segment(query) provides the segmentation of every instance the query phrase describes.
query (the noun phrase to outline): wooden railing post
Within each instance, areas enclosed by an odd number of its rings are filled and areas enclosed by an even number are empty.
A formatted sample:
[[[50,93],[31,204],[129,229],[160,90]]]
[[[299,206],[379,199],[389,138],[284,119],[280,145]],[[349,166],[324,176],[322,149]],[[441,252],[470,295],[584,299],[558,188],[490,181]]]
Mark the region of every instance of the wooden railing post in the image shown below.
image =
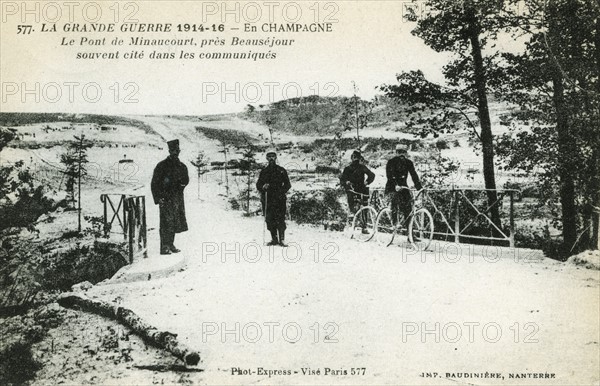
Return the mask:
[[[101,195],[101,200],[103,204],[103,227],[104,237],[107,238],[109,237],[108,212],[107,214],[107,201],[106,203],[107,198],[105,194]]]
[[[509,223],[509,244],[511,248],[515,248],[515,242],[514,238],[515,234],[514,223],[514,193],[511,189],[511,191],[509,191],[510,202]]]
[[[460,243],[460,236],[459,238],[460,232],[460,197],[458,193],[458,190],[454,190],[453,195],[454,193],[456,205],[455,220],[455,243]]]
[[[121,195],[120,199],[123,203],[123,226],[124,240],[127,240],[127,235],[129,227],[128,226],[128,214],[127,216],[128,210],[128,203],[125,195]]]
[[[600,249],[600,211],[596,211],[597,221],[596,232],[597,230],[597,238],[596,242],[595,249]]]
[[[148,257],[147,248],[147,232],[146,213],[145,196],[140,196],[141,202],[141,220],[142,230],[141,228],[143,246],[144,250],[143,256],[146,258]]]
[[[135,209],[133,203],[133,199],[128,198],[124,199],[127,204],[127,214],[128,220],[127,218],[128,226],[128,248],[130,263],[133,263],[134,252],[135,248]]]

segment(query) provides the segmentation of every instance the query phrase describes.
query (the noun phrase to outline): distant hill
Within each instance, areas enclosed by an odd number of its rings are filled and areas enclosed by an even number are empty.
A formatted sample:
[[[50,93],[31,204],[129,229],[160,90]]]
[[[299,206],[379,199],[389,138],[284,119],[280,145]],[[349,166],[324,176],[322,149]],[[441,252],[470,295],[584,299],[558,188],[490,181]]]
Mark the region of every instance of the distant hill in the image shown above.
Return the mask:
[[[214,140],[218,140],[221,144],[234,146],[240,148],[250,145],[254,144],[258,140],[250,135],[244,132],[239,130],[227,129],[218,129],[201,126],[197,126],[195,129],[209,139]]]
[[[309,97],[293,98],[265,105],[256,106],[248,105],[245,112],[237,116],[270,127],[276,132],[284,132],[296,135],[306,135],[329,136],[344,130],[342,126],[341,119],[345,109],[344,105],[349,101],[349,97],[323,97],[315,95]],[[365,131],[382,128],[390,132],[413,134],[405,126],[406,112],[411,106],[401,104],[385,96],[379,95],[372,100],[372,116]],[[492,119],[496,129],[499,129],[500,117],[510,109],[504,104],[497,102],[490,98],[490,110],[493,115]],[[431,112],[423,110],[422,114],[426,115]],[[473,121],[477,121],[474,116]]]
[[[98,125],[123,125],[136,127],[141,129],[148,134],[157,134],[150,126],[138,120],[123,117],[91,114],[77,114],[55,113],[0,113],[0,126],[10,127],[13,126],[19,126],[40,123],[65,122],[82,123],[94,123]]]
[[[276,132],[285,132],[297,135],[331,135],[344,130],[341,120],[344,113],[345,105],[351,99],[347,97],[323,97],[315,95],[307,97],[294,98],[256,107],[248,105],[244,114],[244,118],[272,127]],[[379,127],[388,127],[394,131],[404,132],[404,126],[402,122],[402,111],[407,108],[384,96],[378,96],[371,102],[373,107],[372,112],[372,117],[366,130]]]
[[[245,118],[265,125],[271,127],[278,132],[287,132],[298,135],[330,135],[336,132],[339,128],[338,120],[343,111],[342,97],[322,97],[314,95],[314,96],[287,99],[256,108],[250,104],[246,110]]]

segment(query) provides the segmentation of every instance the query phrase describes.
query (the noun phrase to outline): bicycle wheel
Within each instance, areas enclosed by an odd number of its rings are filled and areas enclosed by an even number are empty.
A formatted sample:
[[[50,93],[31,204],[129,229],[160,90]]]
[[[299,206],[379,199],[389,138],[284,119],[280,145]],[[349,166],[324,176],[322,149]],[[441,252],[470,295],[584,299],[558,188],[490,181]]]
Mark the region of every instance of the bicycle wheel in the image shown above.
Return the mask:
[[[393,242],[395,235],[395,228],[394,223],[392,220],[392,214],[390,208],[384,208],[377,216],[375,230],[376,239],[378,243],[382,245],[389,246]]]
[[[409,224],[409,240],[415,247],[421,250],[425,250],[430,246],[433,236],[434,225],[432,216],[428,210],[424,208],[421,208],[416,211]]]
[[[371,240],[375,233],[375,225],[377,213],[372,207],[366,206],[358,210],[354,216],[352,224],[352,234],[351,238],[355,239],[361,242],[365,242]]]

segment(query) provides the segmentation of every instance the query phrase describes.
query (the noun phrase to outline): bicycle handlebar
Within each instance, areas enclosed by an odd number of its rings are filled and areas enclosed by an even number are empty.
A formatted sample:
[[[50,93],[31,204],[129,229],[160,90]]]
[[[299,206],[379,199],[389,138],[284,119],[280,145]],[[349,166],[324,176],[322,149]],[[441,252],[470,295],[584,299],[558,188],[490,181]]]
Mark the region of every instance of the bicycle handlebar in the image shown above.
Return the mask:
[[[364,196],[368,197],[370,195],[368,194],[357,192],[351,189],[348,189],[347,192],[350,192],[357,195]]]
[[[364,196],[369,196],[369,194],[361,193],[351,189],[346,190],[346,191],[357,195]],[[412,189],[408,187],[404,186],[400,186],[400,190],[407,190],[411,191]],[[421,190],[417,190],[417,197],[421,194],[422,194],[425,189],[423,187]],[[385,189],[381,188],[379,189],[373,189],[373,191],[380,191]]]
[[[419,197],[425,190],[423,187],[422,189],[418,190],[416,196],[414,197],[415,199]],[[400,188],[401,189],[397,192],[404,190],[412,191],[411,190],[409,187],[405,186],[399,186]]]

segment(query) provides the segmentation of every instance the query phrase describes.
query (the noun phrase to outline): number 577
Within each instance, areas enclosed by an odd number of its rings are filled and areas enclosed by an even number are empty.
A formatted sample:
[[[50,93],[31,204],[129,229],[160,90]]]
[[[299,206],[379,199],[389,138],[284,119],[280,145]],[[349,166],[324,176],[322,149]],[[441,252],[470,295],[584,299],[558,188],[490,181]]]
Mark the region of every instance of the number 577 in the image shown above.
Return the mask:
[[[17,34],[30,34],[32,31],[32,25],[18,25],[17,28]]]
[[[366,371],[366,368],[351,368],[351,375],[365,375]]]

